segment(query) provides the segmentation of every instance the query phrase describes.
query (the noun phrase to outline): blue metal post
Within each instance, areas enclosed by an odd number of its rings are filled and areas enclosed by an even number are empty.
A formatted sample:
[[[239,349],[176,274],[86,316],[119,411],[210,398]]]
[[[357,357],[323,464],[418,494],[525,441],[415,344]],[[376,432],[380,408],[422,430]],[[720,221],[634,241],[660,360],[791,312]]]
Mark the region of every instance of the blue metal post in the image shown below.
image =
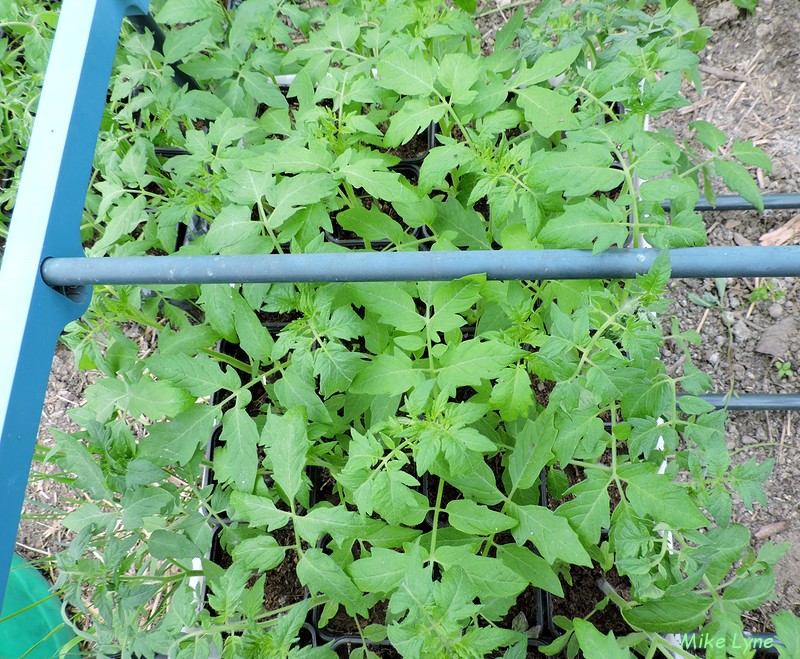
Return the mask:
[[[123,16],[147,12],[150,0],[64,0],[50,57],[0,271],[0,441],[0,606],[3,600],[27,481],[56,341],[65,325],[86,310],[91,294],[89,286],[58,291],[46,285],[40,275],[40,264],[47,257],[82,255],[79,228],[111,70]]]

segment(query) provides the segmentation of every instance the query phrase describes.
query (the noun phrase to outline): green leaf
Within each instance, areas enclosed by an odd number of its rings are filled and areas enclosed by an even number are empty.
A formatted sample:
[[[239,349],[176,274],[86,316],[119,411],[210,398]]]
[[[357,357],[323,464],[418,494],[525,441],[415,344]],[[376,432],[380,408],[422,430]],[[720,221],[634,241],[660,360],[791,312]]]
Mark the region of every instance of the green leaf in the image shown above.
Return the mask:
[[[340,174],[353,187],[362,188],[369,194],[378,199],[391,202],[413,202],[419,199],[409,185],[404,184],[405,178],[401,173],[388,171],[383,160],[359,154],[356,160],[352,161],[352,152],[349,150],[336,161]]]
[[[618,475],[627,483],[626,495],[637,514],[650,517],[657,522],[664,522],[676,529],[693,529],[709,526],[709,521],[700,511],[697,504],[692,500],[687,489],[671,481],[670,475],[658,474],[656,465],[642,463],[621,465],[618,470]]]
[[[575,60],[582,51],[582,45],[576,45],[571,47],[544,53],[530,67],[522,66],[511,82],[515,89],[535,85],[563,73]]]
[[[81,488],[97,500],[108,499],[113,499],[113,494],[106,481],[105,476],[97,461],[89,452],[84,444],[70,435],[56,428],[52,428],[51,431],[56,441],[57,446],[61,454],[58,459],[59,466],[65,471],[76,475]]]
[[[306,458],[310,445],[307,434],[307,423],[305,411],[302,407],[296,407],[289,410],[284,415],[270,414],[267,418],[261,436],[272,464],[274,480],[283,491],[289,501],[295,499],[304,485]]]
[[[678,401],[679,406],[682,412],[693,415],[706,413],[715,410],[714,406],[699,397],[684,395],[679,398]]]
[[[509,514],[519,521],[519,526],[512,531],[515,539],[519,543],[530,540],[545,560],[551,564],[558,560],[579,565],[590,566],[592,561],[582,545],[578,536],[569,525],[566,519],[541,506],[509,504]]]
[[[403,105],[391,118],[384,140],[385,145],[393,148],[409,141],[422,130],[427,128],[431,122],[437,122],[447,113],[447,106],[440,104],[431,105],[427,99],[409,98]]]
[[[451,103],[465,105],[471,103],[480,93],[472,88],[479,80],[483,72],[480,60],[471,57],[465,53],[448,53],[441,59],[437,73],[437,81],[445,91],[445,95],[449,97]]]
[[[602,530],[610,528],[610,498],[608,492],[608,487],[611,482],[610,475],[597,469],[586,470],[586,478],[571,488],[567,492],[574,495],[573,499],[562,504],[556,509],[556,514],[563,516],[569,521],[571,526],[587,545],[597,545],[600,541]]]
[[[147,542],[147,546],[150,554],[155,558],[160,560],[183,559],[189,559],[202,557],[202,553],[199,549],[189,538],[182,534],[175,532],[162,529],[156,529],[150,536]]]
[[[139,440],[140,456],[159,466],[163,466],[174,463],[185,465],[192,459],[197,451],[208,444],[217,412],[215,408],[198,404],[170,420],[147,426],[148,435]]]
[[[393,396],[401,394],[422,383],[425,379],[423,371],[413,369],[413,361],[403,353],[398,353],[393,355],[383,353],[374,357],[355,378],[350,389],[352,393],[376,396],[383,395]]]
[[[591,199],[586,199],[579,203],[566,206],[564,213],[549,220],[539,233],[538,238],[544,245],[560,248],[591,248],[594,254],[604,251],[613,245],[623,246],[628,236],[629,229],[623,209],[609,201],[603,204]]]
[[[610,191],[624,182],[624,174],[621,170],[612,168],[613,156],[607,148],[596,144],[579,144],[567,151],[543,152],[537,159],[535,171],[531,177],[539,184],[547,187],[548,191],[563,191],[566,196],[587,196],[598,191]]]
[[[695,138],[711,151],[716,153],[719,148],[728,142],[728,136],[722,131],[711,123],[701,120],[690,122],[689,127],[695,131]]]
[[[633,608],[622,610],[623,617],[630,625],[648,632],[661,632],[670,633],[689,632],[704,624],[707,612],[714,601],[709,598],[695,593],[685,593],[677,596],[668,596],[656,601],[646,602]]]
[[[404,50],[396,50],[388,53],[384,52],[377,65],[378,73],[377,85],[407,96],[421,96],[433,92],[435,75],[433,67],[420,53],[415,53],[413,60]]]
[[[324,594],[332,601],[343,605],[350,616],[360,615],[366,616],[368,612],[364,599],[360,591],[353,582],[338,565],[334,562],[333,558],[317,548],[310,548],[305,551],[296,568],[297,576],[301,583],[312,591]]]
[[[764,485],[770,476],[774,465],[774,460],[770,459],[761,464],[756,463],[756,458],[752,458],[745,463],[734,466],[731,473],[731,486],[741,498],[747,508],[752,509],[755,500],[764,506],[768,505],[764,491]]]
[[[137,417],[144,416],[150,419],[155,420],[164,417],[174,417],[191,407],[195,401],[195,396],[165,380],[155,381],[146,376],[130,387],[130,398],[128,406],[128,410],[132,416]]]
[[[504,562],[507,566],[515,571],[529,583],[535,587],[543,589],[559,597],[563,597],[564,595],[560,579],[552,565],[526,547],[510,544],[497,546],[497,558]]]
[[[235,489],[231,494],[231,502],[233,519],[246,522],[254,526],[266,526],[269,532],[284,527],[291,519],[291,513],[278,509],[272,500],[266,497],[242,492]]]
[[[304,515],[295,518],[295,524],[298,534],[311,545],[315,545],[327,533],[337,545],[342,546],[346,541],[357,537],[361,538],[366,530],[364,520],[357,512],[347,510],[344,506],[324,506],[315,508]]]
[[[85,503],[68,514],[67,514],[62,523],[64,527],[78,534],[85,529],[89,528],[102,529],[115,524],[118,518],[116,513],[103,511],[95,503]]]
[[[441,366],[438,372],[437,379],[439,386],[446,390],[453,389],[463,386],[472,386],[479,385],[483,380],[498,378],[504,367],[525,355],[525,351],[497,340],[487,340],[471,339],[454,346],[449,347],[441,359]]]
[[[122,509],[121,520],[126,529],[134,532],[141,529],[145,525],[144,518],[156,516],[159,520],[164,518],[164,513],[173,508],[176,502],[176,498],[173,493],[162,487],[152,486],[142,488],[132,491],[125,492],[122,501]]]
[[[777,635],[784,647],[778,646],[779,655],[781,659],[790,659],[800,656],[800,618],[789,611],[782,611],[771,616],[774,623]]]
[[[574,630],[585,659],[631,659],[632,655],[628,649],[621,647],[613,632],[604,635],[594,627],[594,625],[580,618],[573,619]]]
[[[419,189],[426,192],[436,189],[441,189],[445,187],[446,178],[450,172],[458,167],[466,167],[475,159],[475,155],[466,143],[460,142],[452,144],[435,147],[429,151],[422,163],[418,183]],[[458,206],[458,210],[464,211],[456,199],[448,203],[453,211],[453,205]],[[485,229],[482,238],[485,242]]]
[[[233,391],[241,387],[241,381],[236,371],[229,367],[225,371],[220,364],[204,354],[199,354],[195,358],[183,353],[170,353],[151,356],[147,361],[147,365],[150,371],[159,378],[169,380],[196,397],[208,396],[222,389]]]
[[[337,191],[338,185],[332,175],[319,173],[301,173],[293,176],[284,178],[273,187],[266,192],[267,199],[274,209],[268,218],[269,225],[274,230],[278,229],[301,208],[313,204],[331,196]]]
[[[255,570],[262,572],[270,570],[279,565],[284,560],[286,548],[279,545],[275,538],[265,535],[245,539],[233,548],[232,556],[235,561],[248,569]]]
[[[364,506],[363,498],[369,495],[369,505],[389,523],[395,525],[403,524],[411,526],[421,523],[428,511],[429,503],[428,499],[418,491],[410,488],[419,486],[419,482],[411,475],[395,468],[384,469],[375,473],[371,481],[367,481],[367,485],[373,485],[367,489],[363,486],[356,490],[356,501],[360,509]]]
[[[239,490],[250,492],[254,488],[258,465],[257,445],[259,441],[259,435],[255,422],[245,410],[239,407],[234,407],[226,412],[223,416],[220,438],[224,445],[216,450],[214,456],[214,472],[218,480],[223,483],[234,483]]]
[[[734,140],[732,151],[733,155],[741,162],[746,165],[758,167],[769,173],[772,171],[772,164],[768,155],[762,150],[754,146],[752,140],[741,141],[739,140]]]
[[[497,407],[504,421],[512,421],[520,417],[527,417],[534,404],[534,400],[530,375],[523,365],[519,364],[513,367],[504,369],[500,373],[497,384],[492,388],[490,402]]]
[[[738,578],[725,589],[723,595],[723,600],[735,604],[738,609],[743,611],[756,609],[767,600],[774,598],[775,584],[775,577],[771,569],[763,574],[754,574]]]
[[[503,562],[496,559],[484,556],[468,555],[459,560],[458,567],[464,571],[480,597],[484,599],[499,597],[515,597],[525,589],[528,583],[526,579]]]
[[[315,422],[330,423],[331,419],[330,414],[318,394],[316,385],[313,375],[313,364],[310,359],[306,360],[300,359],[295,356],[294,362],[286,368],[282,378],[275,383],[275,395],[279,403],[287,410],[301,405],[306,409],[309,420]]]
[[[232,288],[228,285],[220,284],[206,284],[201,286],[201,293],[198,301],[205,314],[205,319],[218,334],[232,343],[236,343],[237,339],[234,321],[234,308]]]
[[[454,0],[455,4],[459,7],[466,12],[471,14],[475,12],[477,7],[477,0]]]
[[[425,319],[417,312],[414,300],[402,284],[386,282],[351,284],[353,296],[359,305],[364,307],[368,311],[376,313],[382,322],[403,332],[417,332],[423,329],[425,325]]]
[[[410,560],[410,555],[405,553],[377,547],[373,547],[371,556],[357,560],[347,567],[347,571],[357,586],[365,593],[374,593],[389,594],[397,589],[405,576]]]
[[[743,166],[734,162],[722,160],[714,161],[717,174],[721,176],[726,186],[732,191],[739,194],[746,200],[753,204],[757,209],[763,212],[764,208],[763,201],[760,191],[757,184],[750,175],[747,169]]]
[[[233,297],[234,307],[234,327],[239,339],[239,344],[251,359],[256,359],[264,363],[270,363],[272,350],[275,343],[267,328],[263,326],[250,304],[247,303],[241,295],[235,292]]]
[[[155,19],[157,22],[169,25],[186,23],[190,23],[207,18],[212,18],[221,17],[221,10],[219,4],[205,0],[167,0],[160,11],[156,14]]]
[[[518,102],[524,113],[526,119],[535,131],[544,137],[549,138],[553,133],[575,129],[579,128],[578,120],[572,113],[574,102],[573,98],[542,87],[533,86],[517,90]]]
[[[517,525],[517,521],[506,515],[492,510],[469,499],[451,500],[445,509],[450,525],[465,533],[473,535],[491,535],[511,529]]]

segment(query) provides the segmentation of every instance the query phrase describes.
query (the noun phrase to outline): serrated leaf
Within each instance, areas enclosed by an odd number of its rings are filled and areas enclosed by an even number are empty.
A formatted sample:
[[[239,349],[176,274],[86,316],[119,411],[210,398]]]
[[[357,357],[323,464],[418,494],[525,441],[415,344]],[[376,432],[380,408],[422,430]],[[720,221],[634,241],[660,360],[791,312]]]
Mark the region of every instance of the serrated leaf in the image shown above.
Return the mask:
[[[189,23],[207,18],[221,17],[220,7],[215,3],[204,0],[167,0],[161,9],[155,16],[155,20],[161,23],[169,25],[184,23]]]
[[[771,459],[759,465],[754,457],[745,463],[734,466],[731,475],[731,487],[737,492],[748,509],[752,509],[754,500],[765,506],[767,505],[764,489],[764,485],[769,478],[775,462]]]
[[[496,378],[508,364],[525,355],[524,351],[497,340],[480,341],[479,339],[471,339],[455,346],[451,346],[445,353],[441,360],[441,366],[438,371],[437,380],[442,389],[453,389],[463,386],[470,386],[479,385],[483,380]]]
[[[283,490],[288,502],[296,498],[304,484],[304,476],[306,464],[306,456],[310,447],[307,432],[307,423],[305,411],[302,407],[296,407],[289,410],[284,415],[270,414],[267,418],[261,436],[273,468],[273,477],[277,485]]]
[[[493,387],[490,398],[490,402],[497,407],[504,421],[512,421],[520,417],[527,417],[534,403],[533,391],[531,385],[531,377],[523,365],[517,365],[511,368],[502,369],[497,384]]]
[[[419,482],[411,475],[397,469],[384,469],[373,475],[371,483],[370,503],[374,508],[388,523],[395,525],[403,524],[411,526],[421,523],[428,511],[429,503],[427,498],[414,488],[419,487]],[[356,490],[357,498],[360,492]]]
[[[255,422],[245,410],[238,406],[227,411],[223,416],[220,439],[225,445],[215,451],[214,460],[214,474],[221,483],[231,483],[236,485],[237,489],[247,492],[253,491],[258,467],[257,445],[259,441],[259,435]]]
[[[711,151],[716,152],[719,148],[727,143],[728,139],[727,135],[713,124],[703,120],[690,122],[689,127],[696,132],[694,137]]]
[[[418,313],[413,299],[401,284],[385,282],[352,285],[352,290],[356,301],[367,310],[378,314],[381,321],[404,332],[417,332],[423,329],[425,325],[425,319]]]
[[[573,98],[542,87],[534,86],[517,90],[518,102],[532,128],[543,137],[548,138],[556,132],[571,130],[579,128],[579,123],[576,117],[572,113],[574,102]]]
[[[435,77],[434,70],[431,64],[425,60],[422,54],[417,54],[412,58],[402,50],[396,50],[389,53],[383,53],[377,64],[378,74],[377,84],[382,87],[407,96],[420,96],[434,91],[434,81]]]
[[[594,254],[604,251],[613,245],[623,246],[628,236],[629,228],[623,210],[612,203],[602,204],[590,199],[586,199],[579,203],[568,205],[562,214],[549,220],[539,233],[538,238],[544,245],[560,248],[591,248]]]
[[[468,499],[450,500],[445,510],[448,516],[448,520],[451,526],[465,533],[473,535],[492,535],[512,528],[517,525],[517,521],[501,513],[497,512]]]
[[[270,570],[277,566],[284,560],[286,548],[279,545],[273,536],[264,535],[245,539],[232,549],[232,558],[238,563],[248,569],[262,572]]]
[[[694,529],[708,526],[709,522],[699,509],[697,504],[690,497],[687,489],[671,481],[669,476],[657,473],[656,466],[651,464],[629,464],[620,466],[618,474],[626,483],[626,495],[637,514],[651,517],[657,522],[664,522],[676,529]]]
[[[141,416],[154,420],[164,417],[174,417],[191,407],[195,401],[194,396],[165,380],[155,380],[145,377],[130,387],[130,397],[128,408],[131,415],[137,418]]]
[[[524,590],[527,585],[527,580],[503,562],[496,559],[484,556],[468,555],[459,560],[458,565],[466,573],[467,577],[474,587],[479,597],[485,598],[494,597],[515,597]]]
[[[404,183],[405,177],[400,173],[388,171],[381,160],[367,157],[348,162],[346,161],[339,163],[339,172],[350,185],[357,188],[362,188],[369,194],[378,199],[391,202],[415,202],[418,198],[414,191]]]
[[[631,659],[632,655],[628,649],[621,647],[614,635],[613,631],[605,635],[598,631],[593,624],[577,617],[573,622],[576,637],[585,659]]]
[[[403,353],[389,354],[376,355],[361,371],[355,378],[349,390],[353,393],[367,394],[374,396],[383,395],[394,396],[405,392],[424,381],[425,377],[422,371],[414,369],[412,360]]]
[[[668,596],[656,601],[646,602],[633,608],[622,610],[623,616],[628,623],[635,627],[645,631],[670,633],[689,632],[700,626],[705,622],[707,613],[713,602],[710,598],[694,593],[685,593],[678,596]]]
[[[235,343],[237,339],[234,322],[234,308],[232,288],[228,285],[220,284],[206,284],[201,286],[201,293],[198,301],[205,314],[206,320],[217,333],[228,341]]]
[[[567,151],[544,152],[538,159],[536,170],[532,176],[534,181],[547,187],[548,191],[563,191],[566,196],[587,196],[598,191],[610,191],[624,182],[624,174],[621,170],[611,167],[613,160],[611,152],[603,146],[589,143],[579,144]]]
[[[312,591],[324,594],[332,601],[343,605],[350,616],[360,615],[366,616],[368,612],[365,602],[360,591],[353,582],[338,565],[334,562],[333,558],[317,548],[310,548],[305,551],[296,568],[297,576],[301,583]]]
[[[497,546],[497,558],[519,574],[529,583],[536,587],[547,591],[559,597],[564,597],[562,585],[557,573],[549,563],[526,547],[510,544]]]
[[[291,513],[277,509],[272,499],[235,490],[231,494],[231,504],[233,508],[233,518],[238,521],[243,521],[254,526],[266,526],[269,532],[284,527],[291,519]]]
[[[343,506],[324,506],[316,507],[304,515],[295,518],[295,524],[298,534],[311,545],[316,545],[321,538],[327,533],[336,545],[342,546],[347,540],[363,536],[365,529],[364,520],[358,513],[348,510]]]
[[[572,64],[582,51],[582,45],[576,45],[569,48],[565,48],[545,53],[536,59],[531,67],[522,67],[512,80],[512,85],[518,88],[537,84],[562,73]]]
[[[602,530],[610,528],[610,498],[608,492],[608,486],[611,481],[608,475],[597,470],[588,470],[585,480],[568,489],[568,493],[574,495],[573,499],[562,504],[554,511],[568,520],[571,526],[588,545],[594,545],[600,542]]]
[[[756,609],[767,600],[774,598],[775,582],[775,577],[771,569],[763,574],[754,574],[741,577],[729,585],[723,592],[723,600],[734,604],[739,610],[743,611]]]
[[[518,520],[519,524],[512,532],[517,542],[531,541],[534,546],[548,563],[553,563],[558,560],[578,565],[591,566],[591,560],[582,545],[578,536],[569,525],[566,519],[541,506],[510,504],[508,513],[513,517]]]
[[[236,371],[229,367],[225,371],[220,364],[204,354],[200,354],[194,357],[180,353],[171,353],[167,354],[155,355],[147,359],[147,365],[151,372],[160,378],[173,382],[190,393],[194,397],[208,396],[222,389],[233,391],[241,387],[241,381]]]
[[[397,589],[404,577],[408,568],[410,558],[408,554],[378,547],[373,547],[371,556],[357,560],[347,567],[347,571],[357,586],[365,593],[390,593]]]
[[[149,552],[154,558],[162,560],[199,558],[202,554],[198,547],[185,535],[175,532],[163,529],[156,529],[150,536],[147,541],[147,547]]]
[[[384,139],[385,146],[396,147],[409,141],[422,130],[427,128],[431,122],[438,122],[445,114],[447,110],[446,105],[436,104],[432,105],[428,100],[417,98],[412,98],[407,100],[399,110],[391,117],[389,126]]]
[[[781,659],[790,659],[800,656],[800,618],[789,611],[782,611],[771,616],[774,623],[777,635],[784,647],[778,647],[779,655]]]
[[[756,208],[763,212],[764,208],[763,201],[760,191],[757,184],[751,176],[746,168],[738,163],[722,160],[717,160],[714,165],[717,174],[721,176],[726,186],[732,191],[739,194]]]
[[[234,305],[234,327],[239,339],[239,344],[250,358],[259,360],[263,363],[270,363],[272,350],[275,343],[269,331],[260,321],[250,305],[238,293],[234,293],[233,299]]]
[[[64,471],[74,474],[78,477],[81,487],[98,500],[105,499],[113,499],[113,493],[106,482],[105,476],[96,460],[89,452],[86,446],[72,436],[56,428],[52,428],[51,431],[56,441],[57,446],[62,455],[58,459],[58,463]]]
[[[197,405],[170,420],[147,426],[148,435],[139,440],[140,457],[147,458],[154,464],[162,466],[174,463],[184,465],[190,461],[200,447],[206,446],[209,440],[217,412],[215,408],[203,405]]]
[[[772,170],[772,164],[768,155],[761,149],[755,146],[751,140],[741,141],[736,139],[733,144],[732,151],[733,155],[740,161],[746,165],[758,167],[770,174]]]
[[[324,173],[302,173],[293,176],[284,178],[273,187],[266,191],[266,196],[273,209],[268,218],[268,222],[273,231],[278,229],[301,208],[313,204],[333,195],[339,187],[332,175]]]

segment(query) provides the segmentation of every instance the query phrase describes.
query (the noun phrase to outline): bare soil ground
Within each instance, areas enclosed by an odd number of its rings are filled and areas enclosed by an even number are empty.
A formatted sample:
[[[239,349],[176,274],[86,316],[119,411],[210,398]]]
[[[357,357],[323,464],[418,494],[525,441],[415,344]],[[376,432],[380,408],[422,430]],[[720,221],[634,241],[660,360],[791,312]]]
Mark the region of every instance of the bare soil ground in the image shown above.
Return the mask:
[[[686,90],[692,105],[659,118],[653,124],[673,129],[677,135],[689,140],[688,123],[698,118],[712,121],[733,137],[753,140],[773,157],[773,173],[759,173],[759,182],[764,192],[800,192],[800,71],[800,4],[795,0],[763,0],[752,16],[725,2],[700,0],[697,4],[702,20],[716,30],[701,58],[703,66],[703,95]],[[673,283],[674,309],[682,328],[700,328],[704,342],[693,354],[694,363],[712,375],[718,392],[726,392],[732,384],[737,392],[800,392],[800,336],[798,282],[789,278],[772,280],[773,299],[749,303],[750,293],[766,282],[742,279],[725,281],[725,291],[718,306],[706,308],[691,302],[689,294],[719,293],[714,280],[678,280]],[[800,417],[794,412],[732,412],[726,439],[740,461],[775,459],[775,473],[767,488],[767,504],[749,511],[739,504],[734,515],[752,530],[756,545],[768,540],[793,544],[777,573],[779,600],[764,607],[765,612],[787,608],[800,615]],[[56,352],[38,442],[51,446],[50,425],[68,431],[75,429],[65,412],[81,403],[86,380],[76,371],[71,354],[61,345]],[[763,235],[784,225],[795,216],[795,211],[706,213],[711,245],[758,244]],[[29,559],[38,560],[62,548],[65,532],[55,520],[28,518],[20,526],[17,550]],[[41,480],[42,464],[34,464],[25,513],[35,516],[69,505],[70,489],[53,480]],[[500,11],[480,25],[489,38],[511,13]],[[764,614],[753,617],[753,629],[768,628],[769,622]],[[674,367],[679,355],[668,347],[663,358]],[[791,362],[791,373],[779,374],[777,363]],[[789,244],[800,243],[800,235],[789,239]]]
[[[773,159],[773,173],[757,172],[762,193],[794,193],[800,191],[800,96],[800,4],[795,0],[761,0],[755,13],[750,15],[727,2],[701,0],[696,3],[702,22],[716,31],[701,57],[703,95],[687,88],[686,95],[692,104],[657,119],[653,124],[671,129],[682,139],[690,139],[689,122],[699,119],[709,120],[735,139],[751,139]],[[798,376],[800,345],[798,281],[793,279],[754,280],[732,279],[725,281],[721,298],[715,280],[675,280],[672,286],[673,308],[682,329],[699,329],[704,343],[692,354],[695,364],[713,377],[716,392],[765,393],[792,393],[800,391]],[[785,411],[731,412],[725,441],[736,454],[735,461],[774,459],[776,468],[767,488],[767,504],[750,511],[738,504],[734,517],[752,530],[756,547],[768,540],[793,544],[776,574],[779,600],[761,607],[764,612],[787,609],[800,614],[800,419],[797,412]],[[710,212],[704,214],[710,245],[765,245],[764,235],[784,226],[800,213],[800,209],[787,211],[754,211]],[[768,285],[775,293],[767,300],[750,303],[752,290]],[[719,305],[703,307],[690,300],[689,294],[700,297],[707,293],[719,298]],[[679,349],[668,346],[664,356],[668,364],[677,365]],[[764,615],[753,618],[753,629],[770,627]],[[789,230],[787,244],[798,244],[800,237]],[[778,370],[785,362],[791,362],[791,372]],[[720,182],[717,193],[729,193]]]

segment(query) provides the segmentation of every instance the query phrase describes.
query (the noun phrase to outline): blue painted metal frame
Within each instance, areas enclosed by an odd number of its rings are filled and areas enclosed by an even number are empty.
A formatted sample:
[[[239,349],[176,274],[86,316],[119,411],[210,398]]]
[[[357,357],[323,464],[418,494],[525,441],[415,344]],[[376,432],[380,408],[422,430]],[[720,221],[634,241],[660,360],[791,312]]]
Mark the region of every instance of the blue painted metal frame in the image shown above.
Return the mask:
[[[3,334],[0,347],[0,479],[0,606],[3,600],[27,481],[56,341],[66,324],[80,315],[87,308],[92,290],[86,286],[57,291],[45,284],[39,269],[46,257],[83,255],[79,230],[101,118],[105,106],[109,80],[123,17],[148,12],[149,0],[64,0],[52,49],[0,271],[0,325]]]

